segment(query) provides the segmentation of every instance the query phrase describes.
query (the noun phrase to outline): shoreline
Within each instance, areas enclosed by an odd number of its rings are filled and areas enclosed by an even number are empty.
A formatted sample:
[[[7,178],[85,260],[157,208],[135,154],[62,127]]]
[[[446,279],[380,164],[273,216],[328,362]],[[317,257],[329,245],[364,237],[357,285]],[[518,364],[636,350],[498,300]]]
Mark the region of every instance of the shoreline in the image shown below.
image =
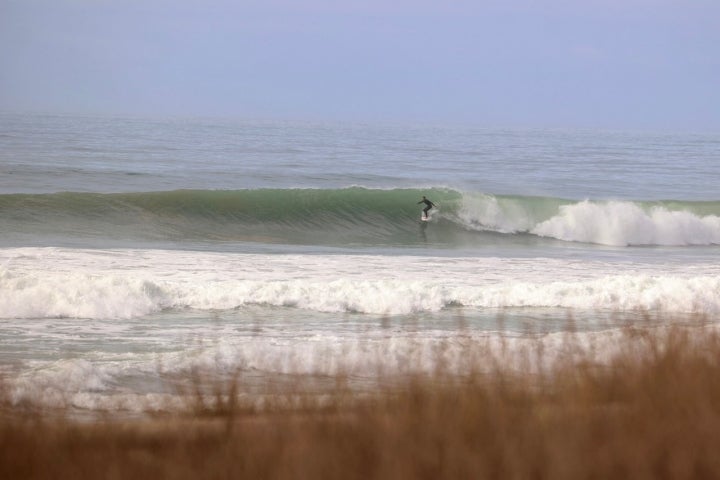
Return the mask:
[[[666,478],[714,477],[720,474],[716,452],[720,445],[720,333],[714,330],[702,332],[677,326],[661,330],[628,329],[609,360],[602,365],[586,355],[592,350],[568,340],[565,357],[555,362],[542,362],[543,349],[528,353],[527,361],[547,366],[531,371],[510,369],[496,358],[491,369],[451,378],[439,370],[432,374],[413,377],[364,398],[355,398],[342,376],[321,403],[317,398],[295,404],[279,401],[261,410],[243,407],[237,400],[242,384],[208,385],[182,415],[151,415],[145,419],[121,420],[100,416],[95,421],[81,422],[39,414],[17,415],[6,404],[0,423],[0,475],[4,478],[95,477],[176,478],[246,476],[252,478],[525,478],[581,478],[585,477]]]

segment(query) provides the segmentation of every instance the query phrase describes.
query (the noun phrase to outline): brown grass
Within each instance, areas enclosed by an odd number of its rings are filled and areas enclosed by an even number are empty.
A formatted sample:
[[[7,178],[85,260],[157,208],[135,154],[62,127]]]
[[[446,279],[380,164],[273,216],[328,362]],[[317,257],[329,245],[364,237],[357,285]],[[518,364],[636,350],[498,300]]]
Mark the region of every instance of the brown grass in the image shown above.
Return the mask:
[[[498,359],[483,359],[485,366],[496,362],[491,370],[476,368],[469,375],[451,376],[439,371],[431,375],[406,378],[400,385],[396,379],[370,397],[354,398],[342,378],[321,403],[296,385],[292,392],[277,393],[263,410],[241,403],[242,381],[207,388],[192,382],[195,394],[186,414],[133,421],[106,420],[89,423],[50,419],[38,414],[24,415],[9,409],[0,421],[0,478],[106,478],[270,478],[274,479],[459,478],[560,479],[605,478],[659,479],[670,478],[720,478],[720,335],[706,329],[673,328],[665,330],[629,330],[618,343],[617,353],[600,365],[569,339],[568,354],[546,368],[527,373],[503,367]],[[527,357],[543,356],[542,348]]]

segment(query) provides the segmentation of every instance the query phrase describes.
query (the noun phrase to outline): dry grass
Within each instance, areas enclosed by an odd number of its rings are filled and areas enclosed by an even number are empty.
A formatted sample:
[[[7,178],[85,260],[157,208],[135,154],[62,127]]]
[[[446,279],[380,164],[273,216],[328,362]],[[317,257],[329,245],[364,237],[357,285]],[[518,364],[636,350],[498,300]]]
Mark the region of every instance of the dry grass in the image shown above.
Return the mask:
[[[425,377],[416,376],[361,400],[351,396],[343,381],[319,404],[299,386],[274,398],[285,398],[260,410],[241,403],[242,382],[231,382],[208,390],[194,381],[195,399],[185,415],[134,421],[98,421],[91,424],[48,419],[40,415],[5,415],[0,422],[0,478],[136,478],[291,478],[295,479],[442,478],[578,479],[583,478],[720,478],[720,336],[705,329],[629,330],[618,345],[618,353],[601,365],[592,361],[570,342],[567,356],[532,374],[504,368],[499,361],[491,371],[474,369],[475,373],[452,378],[440,372]],[[298,404],[288,398],[304,398]]]

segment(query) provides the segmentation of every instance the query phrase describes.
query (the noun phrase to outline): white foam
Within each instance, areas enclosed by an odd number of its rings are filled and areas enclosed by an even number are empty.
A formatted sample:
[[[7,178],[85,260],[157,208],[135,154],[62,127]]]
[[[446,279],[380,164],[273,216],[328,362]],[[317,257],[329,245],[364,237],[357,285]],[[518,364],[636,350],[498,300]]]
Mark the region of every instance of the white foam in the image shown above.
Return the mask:
[[[90,362],[85,360],[58,361],[34,368],[8,380],[12,401],[17,404],[27,401],[50,407],[72,407],[84,409],[142,411],[171,408],[182,405],[181,389],[168,391],[169,382],[189,381],[193,371],[201,373],[204,383],[227,377],[227,373],[244,374],[242,386],[249,392],[253,392],[253,379],[271,379],[273,375],[347,376],[361,385],[371,386],[378,378],[436,372],[439,368],[446,374],[462,374],[499,368],[530,373],[545,371],[560,360],[578,358],[601,364],[612,357],[624,343],[619,341],[624,334],[617,329],[597,332],[549,334],[541,337],[519,336],[515,337],[467,332],[426,332],[414,334],[380,336],[372,333],[351,338],[323,335],[289,341],[273,336],[239,337],[225,337],[177,352],[158,353],[157,357],[148,357],[142,364],[119,361]],[[141,372],[155,381],[152,388],[119,388],[112,384],[120,382],[129,371]]]
[[[458,215],[458,220],[460,224],[471,230],[490,230],[505,233],[512,233],[528,231],[538,222],[521,203],[508,200],[501,202],[494,195],[464,195]]]
[[[535,205],[531,199],[498,198],[491,195],[465,195],[463,199],[456,221],[470,230],[489,230],[505,233],[528,232],[539,236],[568,241],[589,243],[612,246],[651,245],[669,246],[720,245],[720,216],[714,215],[702,216],[686,210],[672,210],[660,205],[645,207],[637,203],[628,201],[584,201],[552,208],[539,198]]]
[[[105,390],[108,382],[114,372],[101,367],[85,359],[72,359],[70,360],[60,360],[47,364],[43,364],[18,376],[11,381],[10,401],[16,404],[28,401],[46,406],[59,407],[72,405],[72,396],[79,392],[96,392]]]
[[[663,312],[716,313],[720,311],[720,267],[715,263],[692,266],[650,265],[569,260],[500,258],[445,258],[321,255],[267,255],[153,251],[105,251],[22,249],[22,253],[10,250],[3,251],[9,258],[0,270],[0,318],[134,318],[169,309],[224,310],[253,305],[283,306],[321,312],[354,312],[389,315],[439,311],[449,306],[464,306],[478,308],[526,307],[564,307],[582,309],[650,310]]]
[[[584,242],[615,246],[640,245],[658,245],[671,246],[720,244],[720,217],[713,215],[701,216],[685,211],[672,211],[658,205],[647,210],[632,202],[613,201],[602,203],[584,201],[577,204],[562,206],[559,214],[539,224],[532,229],[531,233],[563,240]]]
[[[146,315],[170,305],[170,301],[164,297],[163,290],[152,282],[141,278],[131,278],[114,275],[103,276],[95,274],[77,273],[68,273],[62,274],[48,273],[15,274],[5,271],[0,274],[0,318],[45,318],[49,317],[96,318],[129,318]]]

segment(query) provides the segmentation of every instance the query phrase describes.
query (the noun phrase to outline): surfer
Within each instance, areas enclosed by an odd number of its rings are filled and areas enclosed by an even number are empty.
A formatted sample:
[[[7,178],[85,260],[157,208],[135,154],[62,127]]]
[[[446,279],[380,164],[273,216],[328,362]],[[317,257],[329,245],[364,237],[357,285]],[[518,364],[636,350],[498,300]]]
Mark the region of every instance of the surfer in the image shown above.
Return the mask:
[[[436,207],[436,206],[433,202],[429,200],[424,196],[423,196],[421,201],[417,203],[419,204],[423,203],[427,206],[423,209],[423,218],[427,218],[428,216],[428,211],[434,207]]]

